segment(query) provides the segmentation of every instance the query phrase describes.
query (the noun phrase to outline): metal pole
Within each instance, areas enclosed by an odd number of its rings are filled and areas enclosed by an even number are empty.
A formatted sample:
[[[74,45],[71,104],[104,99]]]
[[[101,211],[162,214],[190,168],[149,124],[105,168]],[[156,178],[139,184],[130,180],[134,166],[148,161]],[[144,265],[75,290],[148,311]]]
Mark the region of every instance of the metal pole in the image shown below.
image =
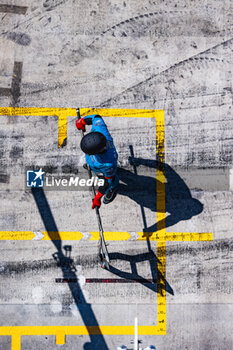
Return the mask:
[[[101,248],[103,253],[103,257],[105,261],[103,267],[109,269],[109,264],[110,260],[109,258],[107,249],[104,238],[102,223],[100,215],[99,208],[97,207],[95,207],[96,216],[97,218],[100,236],[100,240],[99,243],[102,248]],[[95,190],[94,184],[92,184],[92,199],[94,199],[96,193]],[[90,180],[92,178],[92,174],[91,169],[87,163],[87,167]],[[79,108],[76,109],[77,113],[78,119],[81,119],[80,112]],[[83,130],[79,130],[81,131],[82,138],[84,135],[84,134]]]

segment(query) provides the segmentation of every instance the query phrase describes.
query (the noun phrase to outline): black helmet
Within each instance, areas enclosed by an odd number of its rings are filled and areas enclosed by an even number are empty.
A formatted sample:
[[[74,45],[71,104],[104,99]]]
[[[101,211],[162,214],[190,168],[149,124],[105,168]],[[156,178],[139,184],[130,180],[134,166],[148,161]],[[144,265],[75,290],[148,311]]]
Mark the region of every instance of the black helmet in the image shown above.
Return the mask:
[[[80,145],[81,148],[83,152],[89,155],[94,155],[106,151],[106,145],[107,141],[105,136],[102,133],[98,132],[93,132],[86,134],[82,139]]]

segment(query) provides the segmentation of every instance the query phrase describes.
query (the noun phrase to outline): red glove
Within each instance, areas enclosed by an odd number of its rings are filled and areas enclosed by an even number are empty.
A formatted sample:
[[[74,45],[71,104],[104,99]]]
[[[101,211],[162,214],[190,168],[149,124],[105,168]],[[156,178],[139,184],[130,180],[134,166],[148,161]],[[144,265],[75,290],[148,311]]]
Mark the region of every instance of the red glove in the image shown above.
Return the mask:
[[[85,133],[85,126],[86,124],[84,118],[80,118],[82,119],[77,119],[76,122],[76,126],[78,130],[83,130]]]
[[[93,200],[92,209],[94,209],[96,207],[100,208],[101,204],[101,200],[100,200],[103,195],[104,194],[101,194],[98,190]]]

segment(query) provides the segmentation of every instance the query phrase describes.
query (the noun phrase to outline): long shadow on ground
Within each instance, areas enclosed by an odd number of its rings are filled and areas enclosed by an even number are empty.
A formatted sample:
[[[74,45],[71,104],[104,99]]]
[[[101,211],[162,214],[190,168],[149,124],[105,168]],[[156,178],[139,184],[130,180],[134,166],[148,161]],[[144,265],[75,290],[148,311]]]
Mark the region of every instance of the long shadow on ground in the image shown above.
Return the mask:
[[[151,248],[149,248],[149,252],[135,255],[131,255],[120,253],[110,253],[109,256],[111,261],[116,260],[122,260],[129,263],[131,268],[131,272],[126,272],[118,269],[110,264],[110,272],[124,279],[130,280],[141,284],[152,291],[163,295],[166,290],[170,295],[174,295],[173,289],[166,280],[164,276],[160,271],[158,266],[160,262]],[[149,262],[152,279],[148,279],[138,274],[137,268],[137,264],[145,261]]]
[[[53,243],[57,250],[53,256],[56,261],[57,261],[57,265],[61,268],[63,274],[63,278],[67,280],[78,280],[75,271],[75,267],[71,258],[64,255],[62,249],[62,242],[60,237],[59,232],[43,189],[41,188],[33,188],[32,193],[34,198],[43,222],[46,230],[48,233]],[[70,290],[76,305],[79,311],[83,321],[89,331],[91,332],[90,326],[94,326],[97,327],[97,335],[93,335],[89,333],[90,339],[90,343],[86,343],[84,346],[84,350],[90,350],[99,349],[108,350],[105,340],[102,334],[97,320],[92,309],[91,305],[86,303],[86,301],[81,289],[79,283],[68,283]]]
[[[194,216],[200,214],[203,210],[203,204],[192,196],[188,187],[180,176],[167,164],[163,164],[159,161],[139,158],[129,157],[130,162],[134,168],[134,172],[121,168],[118,169],[119,178],[121,182],[118,193],[123,196],[127,196],[138,204],[142,208],[147,208],[154,212],[157,212],[156,197],[156,189],[159,181],[153,177],[145,175],[138,175],[136,170],[138,166],[147,168],[160,169],[164,169],[166,181],[165,186],[165,200],[166,210],[169,214],[165,219],[155,223],[148,228],[143,217],[144,225],[144,232],[156,232],[158,226],[167,228],[177,223],[182,220],[189,220]]]
[[[193,198],[189,189],[181,177],[168,165],[156,160],[137,158],[134,157],[133,147],[129,145],[131,157],[129,157],[129,162],[133,168],[133,172],[122,168],[118,168],[118,174],[121,182],[119,187],[118,194],[123,196],[127,196],[140,206],[143,223],[143,231],[146,238],[148,252],[136,255],[130,255],[118,253],[110,253],[111,260],[123,260],[130,263],[131,269],[131,273],[122,271],[111,265],[110,271],[119,277],[138,282],[155,292],[162,294],[164,290],[173,295],[174,293],[172,288],[166,280],[164,275],[160,272],[159,267],[160,262],[151,248],[150,233],[156,232],[158,228],[166,228],[175,224],[182,220],[187,220],[203,211],[203,205],[199,201]],[[163,170],[166,179],[165,190],[165,199],[166,205],[164,210],[170,214],[165,219],[155,223],[148,227],[145,212],[145,208],[149,208],[152,212],[157,212],[157,190],[158,180],[154,177],[146,175],[139,175],[137,167],[144,167],[143,171],[148,172],[148,168]],[[152,277],[152,281],[144,278],[138,275],[136,264],[148,260]]]

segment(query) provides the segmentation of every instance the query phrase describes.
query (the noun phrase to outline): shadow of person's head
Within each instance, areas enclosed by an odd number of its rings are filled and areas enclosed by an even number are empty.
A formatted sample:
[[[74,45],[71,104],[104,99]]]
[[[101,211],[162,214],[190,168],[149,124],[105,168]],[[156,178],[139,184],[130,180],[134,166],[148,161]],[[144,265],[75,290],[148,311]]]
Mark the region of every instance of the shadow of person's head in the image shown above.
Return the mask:
[[[198,200],[192,197],[192,195],[184,180],[180,177],[178,173],[167,164],[155,160],[129,157],[129,163],[133,166],[134,170],[132,171],[121,168],[118,169],[119,178],[120,178],[119,194],[128,197],[142,207],[147,208],[154,212],[162,211],[157,204],[160,198],[163,198],[163,194],[160,189],[164,187],[165,203],[165,211],[169,214],[166,220],[166,227],[170,226],[182,220],[188,220],[202,212],[203,208],[203,204]],[[156,179],[156,170],[161,170],[164,174],[165,182],[164,186],[161,186],[160,178]],[[136,173],[139,166],[140,174]]]

